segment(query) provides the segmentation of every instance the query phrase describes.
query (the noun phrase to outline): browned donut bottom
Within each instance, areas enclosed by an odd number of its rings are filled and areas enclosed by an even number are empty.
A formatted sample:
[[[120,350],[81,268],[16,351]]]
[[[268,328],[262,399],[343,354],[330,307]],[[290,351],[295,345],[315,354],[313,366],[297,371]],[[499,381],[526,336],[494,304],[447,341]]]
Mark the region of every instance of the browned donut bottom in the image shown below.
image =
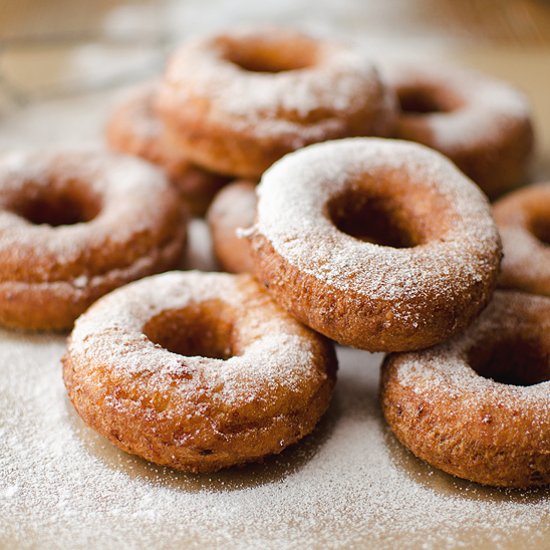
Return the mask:
[[[233,273],[253,273],[254,269],[249,240],[236,234],[239,229],[246,229],[253,225],[256,212],[256,184],[245,181],[239,181],[230,184],[219,192],[212,203],[206,215],[212,238],[213,250],[217,260],[223,270]]]
[[[69,151],[17,154],[7,156],[0,161],[0,325],[16,328],[41,330],[69,328],[80,314],[100,296],[119,286],[141,277],[176,267],[181,259],[186,237],[186,222],[177,195],[160,172],[144,162],[132,158],[99,151]]]
[[[311,431],[328,406],[335,381],[337,363],[333,347],[327,340],[300,324],[280,309],[250,276],[197,272],[172,272],[141,280],[105,296],[79,318],[71,335],[63,362],[65,382],[70,399],[85,422],[120,448],[156,463],[191,472],[206,472],[261,459],[267,455],[278,453]]]
[[[494,215],[502,238],[504,255],[501,272],[498,283],[501,287],[521,290],[550,297],[550,182],[534,185],[518,190],[504,197],[495,203],[493,209]]]
[[[483,484],[507,487],[528,487],[550,483],[550,332],[550,299],[514,292],[497,291],[488,307],[464,333],[439,346],[419,352],[388,355],[382,368],[381,391],[382,408],[387,422],[399,440],[417,456],[434,466],[456,476]]]
[[[134,90],[113,112],[106,128],[107,141],[114,150],[140,157],[162,168],[190,208],[192,214],[202,216],[216,193],[227,182],[228,178],[203,169],[190,162],[176,141],[172,139],[156,112],[155,103],[158,84],[153,82],[142,85]]]

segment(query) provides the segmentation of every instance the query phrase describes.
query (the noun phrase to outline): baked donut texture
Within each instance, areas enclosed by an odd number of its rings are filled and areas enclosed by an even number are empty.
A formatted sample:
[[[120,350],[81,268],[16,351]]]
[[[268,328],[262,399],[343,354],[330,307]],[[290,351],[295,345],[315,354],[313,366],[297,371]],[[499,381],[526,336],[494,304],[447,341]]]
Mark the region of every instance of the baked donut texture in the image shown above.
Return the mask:
[[[0,324],[7,327],[38,330],[70,328],[76,318],[97,298],[115,288],[135,279],[176,267],[181,259],[186,239],[186,221],[177,195],[160,172],[144,162],[133,158],[100,151],[74,151],[12,154],[0,159]]]
[[[256,180],[275,161],[287,153],[311,143],[342,137],[364,135],[388,135],[392,132],[396,114],[395,96],[380,80],[375,69],[361,53],[331,42],[317,40],[303,34],[281,29],[266,29],[234,31],[191,41],[174,54],[168,65],[161,87],[158,103],[159,111],[188,156],[196,163],[213,171]]]
[[[504,254],[501,273],[499,280],[499,286],[506,288],[516,289],[538,294],[550,296],[550,249],[548,245],[550,241],[550,182],[530,186],[516,191],[502,198],[494,204],[493,212],[502,238]]]
[[[206,472],[261,459],[267,455],[278,453],[311,431],[328,406],[336,377],[336,360],[333,346],[282,311],[250,276],[197,272],[172,272],[142,280],[115,291],[94,304],[77,322],[69,340],[67,352],[63,359],[65,382],[70,399],[85,422],[120,448],[159,464],[194,472]]]
[[[383,363],[381,385],[381,404],[388,424],[399,440],[417,456],[450,474],[483,484],[505,487],[525,487],[548,484],[550,480],[550,383],[549,358],[550,352],[550,299],[516,292],[496,291],[493,300],[481,315],[464,333],[441,345],[421,352],[389,355]]]
[[[401,351],[423,348],[442,341],[466,327],[488,302],[495,285],[501,254],[500,239],[486,199],[479,189],[440,154],[420,145],[400,141],[369,138],[357,138],[314,145],[285,157],[264,174],[258,189],[257,223],[249,234],[256,275],[285,309],[307,325],[342,344],[372,351]]]
[[[207,171],[191,163],[178,145],[169,135],[156,112],[155,102],[158,85],[155,81],[136,87],[114,110],[107,124],[106,135],[110,147],[116,151],[140,157],[160,167],[176,187],[194,215],[200,216],[204,214],[214,196],[228,180],[226,177]]]
[[[227,186],[218,193],[208,210],[207,219],[211,234],[214,254],[219,264],[224,271],[235,273],[253,273],[254,269],[249,240],[237,235],[237,230],[249,228],[254,223],[256,211],[256,184],[246,181],[237,181]]]
[[[382,67],[382,74],[396,92],[401,105],[402,112],[398,119],[395,137],[418,142],[440,151],[452,160],[462,171],[477,183],[488,196],[492,198],[524,182],[534,145],[534,135],[529,106],[525,96],[507,83],[468,70],[440,66],[412,64],[393,64]]]

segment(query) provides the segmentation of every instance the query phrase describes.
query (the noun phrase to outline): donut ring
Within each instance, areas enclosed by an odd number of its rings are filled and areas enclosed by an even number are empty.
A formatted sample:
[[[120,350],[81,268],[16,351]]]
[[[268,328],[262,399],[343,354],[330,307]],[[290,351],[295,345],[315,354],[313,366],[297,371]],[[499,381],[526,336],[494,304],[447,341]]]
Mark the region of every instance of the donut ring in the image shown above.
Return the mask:
[[[499,286],[550,296],[550,250],[548,246],[550,235],[550,182],[530,186],[516,191],[502,198],[494,204],[493,212],[502,238],[504,254],[501,274],[499,280]]]
[[[256,211],[256,185],[247,181],[237,181],[227,186],[217,194],[207,213],[207,221],[211,232],[214,255],[223,270],[232,273],[253,273],[254,267],[250,249],[250,244],[248,240],[237,235],[237,230],[250,227],[254,223]]]
[[[280,29],[262,29],[230,32],[192,41],[176,52],[169,63],[158,99],[158,108],[166,123],[191,160],[213,171],[251,179],[258,179],[265,169],[287,153],[311,143],[342,137],[362,135],[389,135],[393,130],[396,111],[395,97],[380,80],[375,69],[360,53],[330,42],[316,40],[304,34]]]
[[[494,197],[524,182],[534,145],[534,134],[528,102],[521,93],[506,83],[474,72],[461,69],[410,64],[398,64],[385,67],[383,71],[384,76],[396,92],[401,104],[402,112],[398,119],[396,137],[421,143],[441,152],[451,159],[463,172],[476,182],[489,197]]]
[[[256,226],[249,231],[256,274],[283,307],[302,322],[339,343],[371,351],[401,351],[423,348],[442,341],[467,326],[487,303],[495,286],[501,254],[499,236],[486,199],[477,187],[460,173],[444,156],[414,143],[370,138],[355,138],[314,145],[287,156],[266,172],[260,183]]]
[[[154,105],[157,89],[157,83],[148,83],[137,88],[129,94],[125,101],[119,104],[113,112],[106,128],[106,136],[110,147],[116,151],[140,157],[160,167],[175,186],[190,208],[192,214],[202,216],[216,193],[227,182],[227,178],[202,169],[191,163],[178,146],[170,138],[156,112]]]
[[[437,347],[414,353],[388,355],[382,367],[381,400],[385,418],[397,438],[418,457],[452,475],[487,485],[507,487],[525,487],[550,484],[550,419],[548,412],[550,405],[550,377],[548,358],[550,354],[550,299],[516,292],[497,291],[492,302],[466,332]]]
[[[130,281],[177,266],[182,256],[186,237],[186,226],[177,195],[160,172],[144,162],[132,158],[99,151],[52,152],[12,154],[0,160],[0,324],[7,327],[38,330],[70,328],[77,317],[100,296]]]
[[[333,346],[283,312],[250,276],[197,272],[172,272],[145,279],[122,288],[101,299],[78,320],[69,340],[67,352],[63,359],[65,384],[72,403],[85,422],[121,449],[156,463],[191,472],[209,472],[276,454],[311,431],[328,406],[335,381],[337,363]]]

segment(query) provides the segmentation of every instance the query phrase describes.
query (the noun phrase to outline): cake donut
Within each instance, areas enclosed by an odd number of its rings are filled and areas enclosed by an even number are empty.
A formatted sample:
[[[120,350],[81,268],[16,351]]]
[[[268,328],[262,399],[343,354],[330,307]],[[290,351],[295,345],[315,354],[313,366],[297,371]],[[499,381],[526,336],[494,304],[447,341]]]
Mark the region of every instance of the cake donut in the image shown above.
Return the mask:
[[[107,124],[106,135],[110,147],[116,151],[140,157],[160,167],[176,187],[194,215],[200,216],[204,214],[213,197],[228,180],[226,177],[202,169],[190,162],[176,142],[170,138],[156,112],[155,103],[157,84],[152,82],[137,87],[114,110]]]
[[[248,232],[256,275],[281,305],[303,323],[342,344],[371,351],[402,351],[423,348],[442,341],[469,325],[488,302],[496,282],[501,254],[500,240],[487,200],[481,191],[443,156],[423,146],[409,142],[371,138],[353,138],[314,145],[288,155],[265,173],[259,186],[256,224]]]
[[[10,154],[0,160],[0,324],[7,327],[40,330],[70,328],[75,319],[97,298],[115,288],[135,279],[177,267],[186,241],[186,223],[177,194],[158,170],[140,160],[103,151],[70,150]]]
[[[516,191],[502,198],[494,204],[493,212],[501,235],[504,254],[501,273],[499,280],[499,286],[550,296],[550,249],[548,245],[550,241],[550,182],[530,186]]]
[[[238,235],[238,231],[252,226],[255,220],[256,208],[256,184],[246,181],[237,181],[227,186],[217,194],[207,213],[207,219],[211,234],[214,254],[219,264],[225,271],[233,273],[253,273],[254,270],[249,241]]]
[[[465,332],[446,343],[420,352],[389,355],[382,366],[381,401],[385,418],[397,438],[418,457],[452,475],[487,485],[506,487],[525,487],[550,484],[550,416],[550,375],[548,359],[550,352],[550,298],[498,290],[488,307]]]
[[[117,290],[98,301],[76,322],[63,360],[64,378],[69,397],[79,414],[86,423],[121,449],[156,463],[191,472],[208,472],[261,459],[268,455],[276,454],[311,431],[328,406],[335,381],[337,362],[332,344],[293,319],[276,305],[251,276],[198,272],[172,272],[147,278]]]
[[[361,53],[335,43],[316,39],[300,33],[282,29],[265,28],[257,30],[237,30],[191,41],[179,49],[170,60],[162,82],[157,105],[168,127],[193,162],[212,171],[255,180],[275,161],[287,153],[311,143],[342,137],[364,135],[388,135],[392,132],[396,114],[396,101],[393,92],[387,88],[372,65]]]
[[[522,93],[506,83],[465,69],[413,64],[386,65],[382,70],[384,76],[397,93],[402,111],[398,119],[395,137],[418,142],[440,151],[448,157],[467,175],[477,183],[488,196],[492,198],[524,182],[534,143],[534,134],[528,102]]]

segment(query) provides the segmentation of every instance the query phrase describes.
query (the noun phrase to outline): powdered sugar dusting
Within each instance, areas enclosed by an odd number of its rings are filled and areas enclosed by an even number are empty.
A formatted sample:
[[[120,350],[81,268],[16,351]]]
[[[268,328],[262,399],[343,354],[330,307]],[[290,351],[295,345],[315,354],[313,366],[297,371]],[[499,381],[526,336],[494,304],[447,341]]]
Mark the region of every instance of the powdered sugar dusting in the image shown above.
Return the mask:
[[[377,408],[377,368],[381,356],[347,349],[338,350],[342,368],[335,401],[320,429],[304,442],[267,463],[211,476],[190,476],[154,466],[123,453],[82,424],[66,400],[58,363],[65,345],[62,337],[17,335],[0,333],[1,366],[0,389],[1,430],[0,447],[0,540],[5,547],[76,548],[119,545],[137,549],[186,547],[263,548],[296,548],[316,544],[323,547],[346,548],[368,544],[387,549],[406,541],[406,547],[439,548],[443,546],[541,546],[547,534],[548,504],[544,493],[522,493],[491,490],[453,480],[414,459],[389,436]]]
[[[370,103],[379,102],[380,86],[376,71],[368,59],[361,52],[328,42],[317,44],[316,63],[311,67],[276,73],[262,73],[246,71],[226,60],[215,38],[193,40],[176,52],[168,66],[162,88],[166,96],[176,96],[179,103],[208,100],[213,106],[209,115],[218,117],[237,131],[253,131],[260,137],[276,135],[296,136],[296,148],[308,142],[319,141],[329,135],[339,135],[350,117],[357,112],[362,112]],[[277,37],[279,41],[296,39],[296,34],[288,31],[268,29],[262,31],[245,29],[232,31],[230,35],[233,39],[263,36]],[[298,35],[302,41],[307,39],[302,35]],[[312,121],[307,120],[311,115]]]
[[[269,387],[279,391],[283,388],[304,396],[300,389],[309,386],[308,380],[316,389],[319,373],[313,362],[313,333],[308,337],[298,334],[298,323],[269,301],[256,311],[253,303],[247,308],[248,302],[258,289],[257,284],[247,276],[237,277],[225,274],[210,274],[194,271],[165,273],[139,281],[114,292],[99,301],[77,321],[70,340],[69,353],[74,363],[89,363],[91,373],[96,366],[110,365],[114,371],[120,371],[120,378],[141,376],[161,392],[167,392],[175,375],[181,381],[176,391],[190,395],[199,392],[209,392],[211,398],[230,406],[254,400],[256,389]],[[252,326],[253,337],[246,343],[244,352],[225,361],[200,357],[183,357],[151,342],[143,333],[144,325],[152,318],[165,311],[176,310],[208,300],[220,300],[242,312],[249,309],[247,317],[235,320],[237,326]],[[184,381],[178,377],[185,373]]]
[[[167,198],[173,193],[163,175],[150,165],[134,158],[89,148],[71,148],[62,150],[43,150],[39,152],[21,152],[5,155],[0,160],[2,194],[0,196],[0,255],[4,264],[4,279],[16,279],[22,262],[33,266],[32,279],[38,281],[52,280],[51,268],[73,264],[77,272],[86,269],[87,262],[82,262],[82,256],[95,250],[101,253],[107,245],[126,251],[126,243],[143,234],[155,235],[164,225]],[[89,222],[53,227],[44,224],[36,225],[13,213],[13,207],[23,195],[29,199],[41,196],[53,186],[55,181],[70,182],[81,182],[97,200],[100,206],[100,213]],[[75,286],[83,284],[83,274],[77,274]]]
[[[435,294],[453,298],[453,293],[480,282],[487,272],[495,271],[499,258],[499,239],[487,202],[478,189],[442,156],[422,146],[399,141],[370,138],[356,138],[314,145],[285,157],[265,173],[258,189],[259,200],[256,230],[268,239],[276,251],[292,265],[325,283],[345,291],[350,290],[374,298],[399,301],[404,315],[414,316],[414,307],[408,311],[406,301],[418,296],[428,299]],[[413,184],[440,198],[454,214],[450,229],[438,239],[412,248],[393,248],[360,241],[339,231],[326,213],[326,206],[332,197],[340,196],[354,180],[367,176],[378,182],[387,178],[389,173],[409,178]]]
[[[550,299],[521,293],[497,291],[488,307],[466,331],[448,342],[424,351],[395,355],[394,359],[400,384],[416,388],[415,391],[429,397],[431,391],[433,399],[437,399],[437,392],[445,392],[470,405],[473,412],[481,410],[483,404],[491,402],[519,411],[526,411],[528,407],[534,406],[545,418],[550,410],[550,381],[523,387],[498,383],[477,374],[469,363],[469,353],[478,345],[487,345],[496,338],[511,338],[521,332],[534,336],[536,331],[547,332],[550,328],[550,320],[548,316],[550,309]]]
[[[455,67],[451,68],[436,64],[416,64],[397,63],[393,64],[382,64],[381,68],[383,76],[394,89],[423,88],[427,89],[440,87],[448,90],[457,101],[457,108],[449,112],[421,114],[422,119],[433,134],[434,139],[442,150],[451,150],[456,147],[475,149],[481,143],[493,143],[501,139],[507,128],[519,121],[523,122],[530,117],[530,110],[527,98],[518,90],[507,83],[473,71]]]

